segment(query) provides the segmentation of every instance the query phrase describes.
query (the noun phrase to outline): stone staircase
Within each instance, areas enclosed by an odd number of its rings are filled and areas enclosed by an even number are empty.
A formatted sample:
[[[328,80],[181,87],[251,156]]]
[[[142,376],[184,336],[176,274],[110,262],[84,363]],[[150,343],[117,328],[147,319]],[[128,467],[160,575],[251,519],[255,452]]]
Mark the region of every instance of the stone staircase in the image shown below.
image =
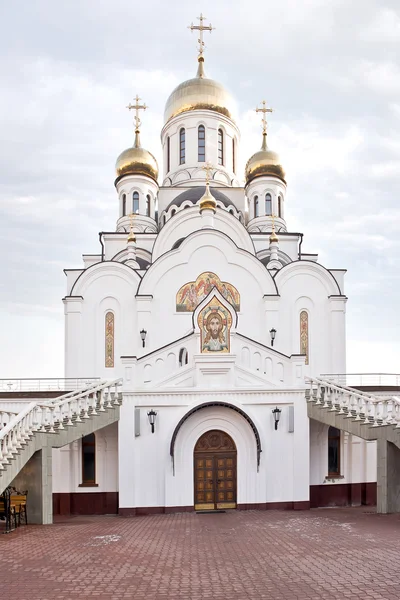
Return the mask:
[[[350,434],[370,441],[375,440],[377,444],[377,512],[382,513],[400,512],[400,399],[396,397],[390,397],[374,396],[351,388],[335,384],[328,379],[306,378],[307,387],[306,391],[307,411],[309,417],[326,425],[335,427]]]
[[[61,447],[114,422],[119,419],[119,407],[122,401],[122,392],[118,390],[122,384],[122,379],[111,381],[98,381],[89,385],[82,389],[67,393],[53,399],[43,402],[31,402],[21,411],[17,413],[3,409],[0,402],[0,487],[0,495],[10,483],[15,479],[31,458],[38,451],[47,451],[48,462],[51,466],[51,449]],[[47,475],[51,477],[51,467]]]

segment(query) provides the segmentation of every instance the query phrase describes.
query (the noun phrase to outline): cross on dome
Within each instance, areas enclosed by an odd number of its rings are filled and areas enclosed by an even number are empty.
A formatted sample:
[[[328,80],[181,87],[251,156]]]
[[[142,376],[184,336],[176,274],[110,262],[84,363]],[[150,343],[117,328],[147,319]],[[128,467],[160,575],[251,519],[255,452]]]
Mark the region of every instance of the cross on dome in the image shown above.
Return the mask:
[[[262,104],[262,108],[256,107],[255,112],[258,113],[260,112],[263,113],[262,121],[263,130],[263,134],[267,134],[267,125],[266,114],[268,113],[272,113],[273,109],[267,107],[267,103],[264,99],[261,103]]]
[[[206,183],[208,184],[210,180],[210,176],[211,170],[212,172],[214,168],[213,165],[209,162],[207,162],[205,166],[202,167],[206,174]]]
[[[130,220],[130,232],[127,239],[128,242],[135,242],[136,240],[135,235],[133,230],[133,226],[135,215],[136,217],[135,213],[130,213],[128,216]]]
[[[131,103],[127,106],[128,110],[134,110],[135,112],[134,120],[135,126],[135,140],[134,147],[140,147],[140,136],[139,138],[140,131],[141,121],[139,117],[139,110],[146,110],[148,107],[144,104],[140,104],[141,97],[140,99],[138,95],[136,95],[135,100],[135,104],[131,104]]]
[[[203,57],[203,52],[205,45],[203,38],[203,32],[206,31],[212,32],[216,28],[211,26],[211,22],[208,26],[203,24],[203,23],[206,18],[201,14],[196,18],[200,21],[200,25],[194,25],[192,21],[192,24],[188,28],[192,31],[199,31],[199,36],[198,40],[199,46],[199,59]]]

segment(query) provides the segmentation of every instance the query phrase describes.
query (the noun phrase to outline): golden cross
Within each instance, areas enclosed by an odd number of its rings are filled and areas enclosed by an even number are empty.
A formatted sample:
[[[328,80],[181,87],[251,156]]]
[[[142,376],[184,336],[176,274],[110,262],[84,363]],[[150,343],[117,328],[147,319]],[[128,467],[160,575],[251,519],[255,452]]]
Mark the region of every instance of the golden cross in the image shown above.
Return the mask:
[[[128,216],[130,220],[130,232],[128,237],[128,241],[136,241],[133,229],[133,226],[135,215],[136,217],[135,213],[130,213]]]
[[[139,110],[146,110],[147,107],[146,104],[139,105],[139,101],[142,99],[137,96],[136,94],[135,100],[135,104],[131,104],[131,103],[126,107],[130,110],[135,110],[135,115],[134,119],[135,125],[135,132],[138,134],[141,123],[141,121],[139,117]]]
[[[206,19],[201,12],[200,17],[196,17],[200,21],[200,25],[194,25],[193,23],[189,26],[188,27],[192,32],[196,30],[199,31],[199,36],[200,36],[198,40],[199,46],[199,52],[200,56],[202,56],[205,45],[204,41],[203,40],[203,31],[210,31],[210,34],[214,28],[215,29],[216,28],[212,27],[211,23],[207,26],[202,24],[204,23],[202,22]]]
[[[271,215],[272,221],[272,232],[275,232],[275,215],[273,214]]]
[[[272,113],[273,109],[267,107],[267,103],[264,99],[261,103],[262,104],[262,108],[256,108],[255,111],[257,113],[259,112],[263,113],[262,123],[263,127],[263,133],[267,133],[267,126],[266,113]]]
[[[206,173],[206,183],[209,183],[210,179],[210,172],[213,171],[214,167],[213,166],[210,162],[207,162],[205,166],[202,167],[202,168]]]

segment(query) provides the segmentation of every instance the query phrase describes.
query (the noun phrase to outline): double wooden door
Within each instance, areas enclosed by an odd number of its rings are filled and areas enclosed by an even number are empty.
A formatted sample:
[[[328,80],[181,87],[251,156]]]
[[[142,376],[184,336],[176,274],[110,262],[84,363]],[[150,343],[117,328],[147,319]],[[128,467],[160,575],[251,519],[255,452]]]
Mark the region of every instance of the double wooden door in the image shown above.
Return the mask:
[[[237,492],[236,488],[237,456],[236,447],[231,437],[227,434],[218,430],[212,430],[203,435],[196,444],[194,452],[194,488],[195,510],[236,509]]]

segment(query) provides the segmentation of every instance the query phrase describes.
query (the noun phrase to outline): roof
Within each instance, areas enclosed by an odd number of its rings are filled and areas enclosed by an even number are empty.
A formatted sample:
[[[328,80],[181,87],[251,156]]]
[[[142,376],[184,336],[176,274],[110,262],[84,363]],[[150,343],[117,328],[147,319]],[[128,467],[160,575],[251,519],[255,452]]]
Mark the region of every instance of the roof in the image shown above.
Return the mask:
[[[199,186],[188,189],[181,193],[170,202],[166,209],[166,213],[173,206],[180,207],[184,202],[189,201],[196,204],[204,194],[206,189],[205,186]],[[213,186],[210,190],[215,199],[220,202],[226,207],[231,206],[235,207],[233,201],[228,198],[225,194],[221,192]]]

